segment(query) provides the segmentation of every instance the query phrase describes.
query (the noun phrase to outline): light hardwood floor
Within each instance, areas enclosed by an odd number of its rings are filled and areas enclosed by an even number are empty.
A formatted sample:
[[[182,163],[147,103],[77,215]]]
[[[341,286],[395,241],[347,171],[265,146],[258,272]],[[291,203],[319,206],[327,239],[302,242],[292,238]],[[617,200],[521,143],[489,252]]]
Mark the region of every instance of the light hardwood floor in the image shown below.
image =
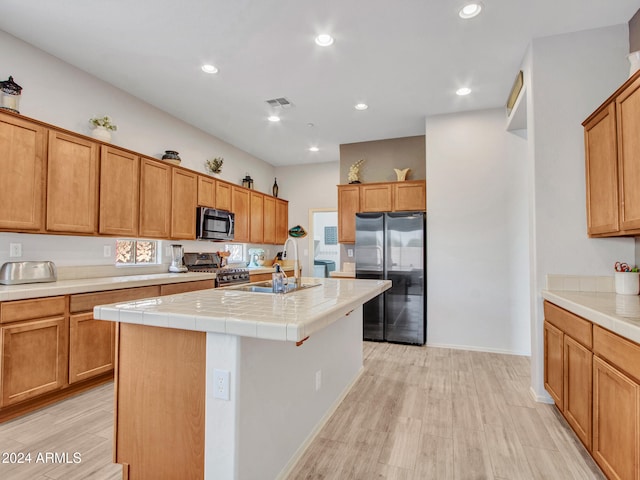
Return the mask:
[[[605,478],[554,406],[534,402],[529,395],[529,360],[525,357],[435,348],[364,342],[365,370],[354,387],[316,438],[287,479],[366,480],[378,478],[411,480],[484,479],[507,480],[532,479],[575,480]],[[91,391],[0,426],[0,452],[32,452],[32,464],[0,464],[0,479],[15,480],[81,479],[121,480],[121,467],[112,463],[113,384],[107,384]],[[37,452],[80,452],[83,460],[78,464],[35,464]]]
[[[364,342],[365,370],[353,388],[301,458],[287,480],[314,479],[373,479],[378,478],[410,480],[482,479],[509,480],[539,479],[570,480],[605,479],[602,473],[554,406],[534,402],[529,393],[530,366],[528,357],[445,349]]]

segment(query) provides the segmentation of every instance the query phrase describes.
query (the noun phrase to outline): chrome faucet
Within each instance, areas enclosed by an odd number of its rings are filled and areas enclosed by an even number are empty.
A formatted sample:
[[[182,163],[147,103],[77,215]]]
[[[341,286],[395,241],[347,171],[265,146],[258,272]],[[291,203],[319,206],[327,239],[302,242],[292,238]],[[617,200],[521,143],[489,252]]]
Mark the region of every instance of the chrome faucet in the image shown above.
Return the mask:
[[[283,248],[283,257],[288,257],[287,252],[287,244],[291,241],[293,245],[294,249],[294,281],[297,287],[299,284],[299,261],[297,244],[293,238],[289,237],[285,242]]]

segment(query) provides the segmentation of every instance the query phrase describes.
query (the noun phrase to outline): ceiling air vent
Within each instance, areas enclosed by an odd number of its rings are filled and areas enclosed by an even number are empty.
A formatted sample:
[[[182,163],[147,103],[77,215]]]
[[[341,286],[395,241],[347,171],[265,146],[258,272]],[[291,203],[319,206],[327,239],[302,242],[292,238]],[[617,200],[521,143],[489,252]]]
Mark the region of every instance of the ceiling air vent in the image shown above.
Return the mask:
[[[291,108],[293,105],[289,100],[283,97],[279,97],[281,98],[270,99],[272,100],[267,100],[266,102],[270,107],[275,108]]]

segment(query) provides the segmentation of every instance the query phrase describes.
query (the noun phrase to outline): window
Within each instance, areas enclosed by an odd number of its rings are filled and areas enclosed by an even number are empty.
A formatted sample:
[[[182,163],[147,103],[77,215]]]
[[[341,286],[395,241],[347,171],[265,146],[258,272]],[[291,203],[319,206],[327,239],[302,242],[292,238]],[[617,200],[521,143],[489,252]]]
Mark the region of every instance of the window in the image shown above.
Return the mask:
[[[116,240],[116,265],[141,265],[158,264],[158,242],[149,240]]]

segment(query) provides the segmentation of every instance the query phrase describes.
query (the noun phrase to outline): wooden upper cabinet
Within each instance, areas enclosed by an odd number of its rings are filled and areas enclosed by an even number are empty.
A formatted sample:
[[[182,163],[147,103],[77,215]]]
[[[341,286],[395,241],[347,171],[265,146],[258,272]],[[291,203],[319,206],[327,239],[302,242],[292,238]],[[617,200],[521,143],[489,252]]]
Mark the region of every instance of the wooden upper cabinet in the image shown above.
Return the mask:
[[[359,212],[360,191],[358,185],[338,185],[338,241],[341,243],[355,243],[355,214]]]
[[[275,240],[276,244],[284,244],[288,237],[288,203],[286,200],[276,199],[276,238]]]
[[[274,197],[264,196],[263,215],[263,242],[266,244],[276,244],[276,200]]]
[[[127,236],[134,236],[138,235],[139,213],[139,176],[140,160],[138,156],[103,144],[101,148],[100,175],[100,198],[99,221],[99,233]]]
[[[171,182],[172,178],[170,165],[165,163],[146,158],[142,158],[140,166],[140,213],[139,236],[150,238],[168,238],[170,233],[171,215]],[[195,223],[195,206],[193,215]]]
[[[359,186],[360,191],[359,208],[359,212],[383,212],[392,211],[392,185],[388,183],[384,183],[380,184],[364,184]]]
[[[257,192],[250,192],[250,242],[255,243],[263,243],[264,213],[264,195]]]
[[[99,151],[98,144],[86,139],[50,130],[49,135],[47,175],[47,204],[46,227],[48,231],[91,234],[97,232],[98,192],[98,177]]]
[[[604,109],[584,125],[586,177],[587,213],[587,227],[589,235],[611,233],[619,230],[618,204],[618,171],[616,125],[615,104],[611,103]]]
[[[198,198],[197,202],[198,206],[213,208],[215,208],[216,181],[212,177],[200,175],[198,175]]]
[[[233,186],[231,188],[231,198],[232,196],[231,210],[235,215],[235,226],[234,241],[246,243],[250,241],[250,191],[241,187]]]
[[[0,169],[2,173],[0,177],[0,229],[4,229],[20,231],[41,231],[44,227],[45,158],[46,154],[46,130],[42,127],[8,114],[0,114]]]
[[[426,181],[422,180],[416,181],[408,181],[393,183],[393,211],[426,211]]]
[[[197,173],[188,170],[172,167],[171,224],[171,238],[178,239],[195,239],[196,221],[197,191]]]
[[[640,77],[638,77],[617,96],[615,103],[617,126],[619,181],[620,209],[620,230],[640,229],[640,99]]]
[[[231,211],[232,209],[232,185],[227,183],[216,180],[216,199],[215,208],[220,210]]]

